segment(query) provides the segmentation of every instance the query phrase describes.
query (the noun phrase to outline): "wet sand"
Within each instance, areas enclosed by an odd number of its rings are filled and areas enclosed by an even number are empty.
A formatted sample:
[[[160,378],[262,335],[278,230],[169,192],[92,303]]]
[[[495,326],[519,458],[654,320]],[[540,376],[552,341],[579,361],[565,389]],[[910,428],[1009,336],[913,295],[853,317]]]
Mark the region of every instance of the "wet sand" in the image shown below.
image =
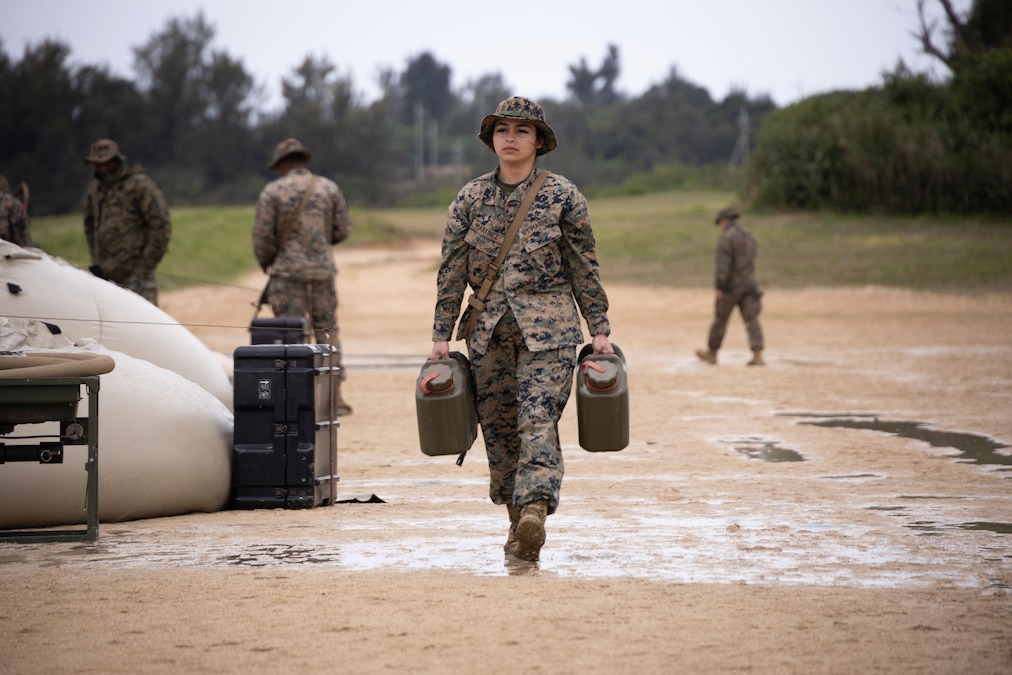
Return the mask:
[[[487,473],[480,438],[460,468],[451,457],[428,458],[418,450],[412,386],[428,347],[437,245],[425,244],[388,250],[338,249],[340,310],[353,415],[341,420],[338,505],[305,511],[234,511],[102,524],[97,543],[0,544],[0,629],[5,635],[0,673],[123,672],[497,672],[519,670],[549,673],[785,672],[1006,673],[1012,665],[1012,298],[908,292],[877,288],[768,290],[762,317],[768,344],[766,368],[748,368],[743,323],[734,317],[717,367],[696,361],[710,319],[712,291],[610,286],[614,338],[628,358],[632,411],[630,446],[619,453],[589,453],[578,447],[575,400],[560,423],[567,469],[559,513],[549,519],[541,563],[533,565],[503,560],[506,514],[487,499]],[[239,288],[203,288],[165,294],[162,305],[213,348],[228,353],[249,338],[245,330],[262,280],[252,276]],[[920,439],[887,431],[921,429]]]

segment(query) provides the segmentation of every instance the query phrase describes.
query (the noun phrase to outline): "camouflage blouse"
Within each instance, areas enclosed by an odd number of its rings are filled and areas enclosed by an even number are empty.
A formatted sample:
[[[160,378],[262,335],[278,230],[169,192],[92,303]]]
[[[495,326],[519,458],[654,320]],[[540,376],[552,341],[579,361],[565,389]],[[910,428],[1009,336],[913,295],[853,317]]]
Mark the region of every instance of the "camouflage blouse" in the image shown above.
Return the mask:
[[[0,192],[0,238],[24,247],[31,245],[28,234],[27,219],[24,207],[21,201],[12,195]]]
[[[346,200],[340,188],[332,181],[321,176],[314,176],[307,168],[296,168],[268,184],[259,196],[252,234],[254,253],[262,269],[270,269],[272,275],[305,280],[315,280],[333,277],[336,272],[332,246],[345,240],[351,233],[352,225]],[[298,216],[297,221],[292,219],[311,184],[312,192]]]
[[[718,241],[716,254],[715,277],[715,285],[717,290],[728,292],[748,289],[758,293],[759,288],[755,276],[755,266],[757,254],[757,244],[753,235],[739,225],[737,220],[732,220],[723,230]]]
[[[586,199],[569,179],[551,173],[536,198],[509,250],[476,323],[469,349],[483,354],[495,326],[507,311],[512,311],[524,335],[527,348],[534,352],[583,343],[578,311],[584,316],[590,334],[610,334],[607,297],[600,280],[596,250]],[[437,294],[432,337],[433,341],[449,341],[468,285],[473,290],[480,288],[488,267],[498,253],[507,230],[528,189],[539,171],[535,169],[530,176],[507,196],[497,184],[495,171],[478,177],[463,187],[449,208],[437,281]],[[458,332],[457,339],[465,338]]]
[[[124,165],[110,176],[93,181],[87,194],[84,209],[84,229],[93,264],[100,266],[104,274],[114,281],[121,282],[132,274],[153,272],[168,250],[171,233],[171,223],[167,201],[155,182],[143,173],[140,167]]]

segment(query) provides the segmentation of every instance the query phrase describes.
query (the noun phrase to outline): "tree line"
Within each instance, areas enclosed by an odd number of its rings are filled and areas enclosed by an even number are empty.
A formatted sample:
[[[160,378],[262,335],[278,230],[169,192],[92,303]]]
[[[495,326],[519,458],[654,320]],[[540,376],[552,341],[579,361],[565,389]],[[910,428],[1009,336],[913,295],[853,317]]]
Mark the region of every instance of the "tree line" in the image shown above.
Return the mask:
[[[392,205],[457,189],[463,180],[494,165],[494,158],[475,137],[478,121],[501,100],[517,92],[495,71],[453,88],[452,68],[427,51],[409,58],[402,70],[388,69],[379,74],[381,97],[369,103],[360,99],[352,80],[325,57],[307,56],[282,79],[280,109],[263,111],[261,87],[240,60],[214,45],[215,29],[203,14],[173,18],[134,49],[133,78],[124,78],[99,65],[72,65],[70,47],[51,38],[27,47],[17,60],[0,48],[0,128],[0,170],[14,185],[23,180],[31,186],[33,215],[79,211],[90,173],[82,160],[95,138],[115,138],[131,163],[141,163],[175,205],[252,203],[271,174],[264,167],[276,142],[294,135],[314,151],[313,170],[338,181],[354,206]],[[1012,4],[1001,0],[976,0],[965,17],[954,12],[950,0],[935,0],[946,10],[947,24],[940,34],[924,18],[925,0],[916,0],[922,24],[914,37],[953,72],[949,81],[938,83],[899,64],[877,88],[812,97],[780,110],[769,97],[736,89],[719,101],[671,67],[666,78],[636,97],[625,96],[615,88],[621,71],[621,51],[611,44],[598,66],[582,58],[571,66],[564,97],[541,101],[562,141],[558,150],[542,159],[541,165],[569,176],[589,194],[619,189],[669,189],[704,180],[712,186],[738,189],[746,201],[758,207],[899,212],[1009,212],[1012,165]]]
[[[337,180],[355,205],[390,205],[415,192],[447,185],[491,164],[491,158],[476,137],[478,120],[504,98],[516,94],[498,72],[479,77],[457,90],[451,87],[452,69],[427,51],[411,58],[400,72],[390,69],[380,74],[381,97],[372,103],[359,100],[352,80],[325,57],[306,56],[281,82],[282,104],[277,112],[258,109],[262,91],[241,60],[214,46],[215,29],[203,14],[173,18],[134,50],[133,79],[116,76],[105,65],[71,65],[71,49],[52,38],[27,47],[18,61],[0,50],[0,87],[11,94],[0,99],[0,173],[31,185],[34,214],[77,211],[90,175],[82,160],[93,140],[106,137],[116,140],[130,163],[139,163],[159,183],[173,204],[252,202],[270,174],[264,169],[274,144],[292,135],[314,150],[313,170]],[[702,164],[726,162],[736,141],[738,107],[749,104],[759,115],[775,107],[766,97],[751,101],[743,92],[718,102],[673,71],[667,81],[650,92],[637,119],[620,125],[621,108],[631,104],[614,91],[619,68],[617,48],[611,47],[600,69],[581,62],[572,66],[571,95],[564,101],[542,101],[565,144],[552,159],[556,169],[591,187],[664,162]]]
[[[920,25],[913,33],[925,53],[937,58],[952,74],[943,84],[908,69],[902,62],[883,76],[883,85],[858,92],[839,92],[811,98],[769,115],[761,126],[743,183],[749,202],[769,208],[824,209],[858,212],[1011,214],[1012,210],[1012,3],[1002,0],[975,0],[965,16],[958,14],[950,0],[937,0],[946,19],[940,27],[924,18],[927,0],[917,0]]]

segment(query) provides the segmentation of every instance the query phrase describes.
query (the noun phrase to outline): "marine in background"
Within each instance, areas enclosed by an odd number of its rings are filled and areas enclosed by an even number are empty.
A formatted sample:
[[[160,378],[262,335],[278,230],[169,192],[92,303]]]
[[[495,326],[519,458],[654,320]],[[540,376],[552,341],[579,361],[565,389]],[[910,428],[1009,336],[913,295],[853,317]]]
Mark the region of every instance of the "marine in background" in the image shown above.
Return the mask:
[[[347,200],[338,185],[325,177],[313,174],[307,167],[313,153],[294,137],[278,142],[268,168],[280,174],[278,178],[267,184],[259,195],[252,235],[254,252],[261,269],[268,273],[267,300],[275,317],[309,317],[318,344],[332,344],[336,366],[340,367],[339,383],[346,381],[337,315],[338,299],[336,284],[337,267],[334,259],[333,246],[346,240],[353,230]],[[343,397],[341,384],[338,384],[336,413],[340,416],[351,414],[352,408]]]
[[[738,308],[745,323],[749,344],[754,356],[746,365],[753,366],[766,365],[763,355],[764,340],[759,318],[763,293],[756,278],[755,270],[758,246],[755,237],[739,224],[740,214],[734,207],[727,207],[718,212],[714,224],[721,229],[716,251],[715,272],[715,282],[716,292],[714,318],[709,331],[707,350],[696,350],[697,357],[712,365],[717,365],[717,355],[724,338],[728,321],[734,309]]]
[[[101,138],[93,144],[85,162],[93,166],[94,179],[88,190],[84,207],[84,229],[91,257],[90,272],[135,292],[154,304],[158,305],[157,267],[167,252],[171,235],[171,223],[167,201],[157,184],[137,166],[127,165],[116,141]]]
[[[5,176],[0,175],[0,238],[22,247],[34,246],[31,240],[26,203],[17,194],[12,192],[8,180]],[[22,195],[27,195],[27,185],[23,182],[17,191]]]

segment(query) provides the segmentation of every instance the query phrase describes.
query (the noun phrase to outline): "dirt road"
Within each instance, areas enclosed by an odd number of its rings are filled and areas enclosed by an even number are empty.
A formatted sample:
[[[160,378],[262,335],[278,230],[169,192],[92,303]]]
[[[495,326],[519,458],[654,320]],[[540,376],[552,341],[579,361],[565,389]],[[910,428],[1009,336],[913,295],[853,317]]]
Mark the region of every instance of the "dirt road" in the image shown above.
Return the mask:
[[[5,634],[0,673],[228,672],[605,673],[866,673],[1008,673],[1012,666],[1012,297],[918,293],[878,288],[768,290],[763,316],[769,366],[748,369],[744,327],[735,316],[717,367],[697,362],[692,350],[702,347],[711,312],[712,291],[609,286],[614,337],[628,359],[632,409],[631,444],[620,453],[588,453],[577,446],[575,401],[561,422],[567,470],[559,512],[548,521],[548,541],[537,566],[503,562],[506,514],[487,500],[487,471],[480,440],[461,467],[418,451],[412,385],[428,348],[438,247],[429,243],[382,250],[338,249],[340,313],[353,415],[343,419],[339,437],[339,498],[360,500],[307,511],[222,512],[103,525],[96,544],[0,544],[0,630]],[[249,339],[245,330],[262,280],[252,276],[239,288],[203,288],[164,294],[163,307],[213,348],[227,353]]]

